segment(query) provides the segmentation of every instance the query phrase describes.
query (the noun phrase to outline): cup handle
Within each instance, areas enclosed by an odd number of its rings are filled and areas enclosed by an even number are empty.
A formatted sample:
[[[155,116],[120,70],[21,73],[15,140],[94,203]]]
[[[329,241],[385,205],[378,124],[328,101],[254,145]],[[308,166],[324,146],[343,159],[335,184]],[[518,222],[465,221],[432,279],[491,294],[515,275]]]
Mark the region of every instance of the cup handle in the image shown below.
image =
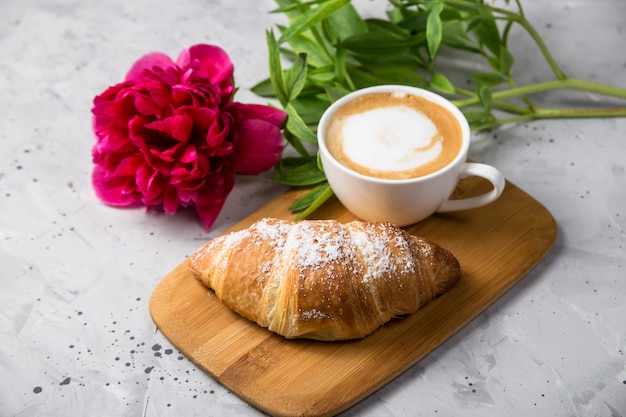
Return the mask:
[[[474,197],[458,200],[446,200],[437,210],[437,212],[447,212],[470,209],[485,205],[497,199],[503,192],[505,185],[505,179],[502,173],[494,167],[488,165],[477,163],[466,163],[461,170],[458,177],[460,179],[472,176],[476,176],[484,178],[490,182],[494,188],[490,192]]]

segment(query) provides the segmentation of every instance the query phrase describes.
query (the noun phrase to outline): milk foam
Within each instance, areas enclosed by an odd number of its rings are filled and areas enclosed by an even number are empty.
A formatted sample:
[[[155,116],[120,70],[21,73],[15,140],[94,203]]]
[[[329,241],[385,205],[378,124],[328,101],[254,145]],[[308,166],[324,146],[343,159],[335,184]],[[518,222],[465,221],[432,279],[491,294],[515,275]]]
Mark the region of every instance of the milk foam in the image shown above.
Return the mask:
[[[439,157],[442,152],[442,139],[438,134],[438,129],[432,121],[419,111],[404,105],[377,108],[360,113],[349,115],[344,122],[342,130],[343,142],[343,151],[348,158],[363,166],[382,171],[399,171],[419,167],[433,161]]]

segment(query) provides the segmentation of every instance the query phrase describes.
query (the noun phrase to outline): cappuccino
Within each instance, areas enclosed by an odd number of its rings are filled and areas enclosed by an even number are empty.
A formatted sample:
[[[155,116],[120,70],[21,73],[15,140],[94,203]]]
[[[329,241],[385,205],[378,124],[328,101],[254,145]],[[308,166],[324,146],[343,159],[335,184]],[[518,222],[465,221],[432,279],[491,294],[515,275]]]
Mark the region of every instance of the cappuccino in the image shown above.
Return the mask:
[[[455,115],[442,106],[426,99],[409,93],[391,92],[373,92],[359,96],[340,107],[333,113],[324,134],[327,148],[334,158],[348,168],[367,176],[385,179],[408,179],[420,177],[436,172],[451,163],[461,152],[463,142],[462,129]]]

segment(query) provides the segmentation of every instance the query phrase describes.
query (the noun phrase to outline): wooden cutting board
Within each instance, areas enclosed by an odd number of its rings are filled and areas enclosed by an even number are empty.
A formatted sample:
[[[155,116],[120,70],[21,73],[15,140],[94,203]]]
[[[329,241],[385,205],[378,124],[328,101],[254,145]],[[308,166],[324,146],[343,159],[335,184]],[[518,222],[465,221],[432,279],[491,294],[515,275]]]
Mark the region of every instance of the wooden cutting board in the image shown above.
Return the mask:
[[[328,416],[337,414],[363,399],[406,370],[460,329],[516,283],[546,254],[556,238],[557,230],[553,217],[543,206],[513,184],[507,183],[504,193],[496,202],[484,207],[457,213],[439,214],[405,229],[411,233],[431,239],[452,252],[462,265],[462,279],[456,287],[411,316],[394,320],[364,339],[345,342],[322,342],[307,340],[287,340],[239,316],[220,303],[215,295],[200,284],[188,272],[184,261],[159,283],[150,299],[150,312],[158,328],[180,351],[233,392],[259,409],[276,416]],[[289,191],[233,226],[229,231],[243,229],[262,217],[295,218],[288,208],[304,191]],[[315,214],[317,218],[334,218],[347,223],[355,218],[334,198]],[[483,192],[489,187],[483,180],[471,178],[462,181],[455,193],[459,198]]]

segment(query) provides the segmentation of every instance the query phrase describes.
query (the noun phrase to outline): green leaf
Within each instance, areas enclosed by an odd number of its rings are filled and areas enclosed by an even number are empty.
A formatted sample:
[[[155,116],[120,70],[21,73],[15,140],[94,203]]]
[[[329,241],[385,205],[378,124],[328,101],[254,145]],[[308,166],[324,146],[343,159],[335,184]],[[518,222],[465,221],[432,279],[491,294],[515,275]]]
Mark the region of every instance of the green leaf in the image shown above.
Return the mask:
[[[440,15],[444,5],[442,2],[436,2],[428,16],[426,30],[426,36],[430,58],[433,60],[438,50],[441,43],[443,31],[442,27],[442,23]]]
[[[301,186],[317,184],[325,180],[325,174],[319,170],[316,162],[310,162],[284,172],[271,178],[272,179],[283,184],[295,186]]]
[[[421,11],[416,11],[404,9],[402,11],[402,20],[397,23],[397,26],[406,29],[416,31],[425,31],[427,23],[428,17],[428,13]]]
[[[499,58],[500,57],[488,57],[487,60],[488,63],[491,68],[496,71],[500,73],[501,71],[502,66],[501,61]]]
[[[371,73],[379,79],[381,84],[386,84],[407,85],[417,87],[424,87],[428,85],[428,82],[425,77],[420,74],[413,69],[405,67],[396,67],[394,68],[371,69]]]
[[[471,125],[481,123],[485,121],[486,114],[483,109],[479,110],[475,109],[473,110],[468,110],[463,112],[463,113],[465,117]]]
[[[334,63],[331,67],[331,65],[323,67],[311,69],[308,73],[308,81],[312,84],[323,88],[325,86],[333,83],[336,77]]]
[[[448,46],[456,49],[474,53],[481,53],[482,51],[477,43],[474,42],[468,35],[460,21],[456,22],[451,22],[445,25],[442,37],[442,43]]]
[[[353,4],[347,4],[328,16],[327,20],[329,29],[334,33],[329,34],[329,38],[340,41],[348,37],[367,32],[367,25],[352,5]]]
[[[268,78],[262,81],[261,81],[249,89],[253,92],[253,93],[261,97],[270,98],[276,98],[272,84],[271,80]]]
[[[308,157],[283,157],[280,162],[283,167],[295,167],[311,162],[311,158],[310,156]]]
[[[317,42],[309,31],[305,31],[293,36],[288,43],[293,51],[294,56],[303,53],[307,53],[307,60],[308,64],[314,67],[318,67],[328,65],[332,65],[332,59],[326,51],[324,47]],[[279,29],[281,29],[281,34],[286,28],[279,25]],[[282,49],[283,55],[287,55],[288,51]]]
[[[306,148],[300,139],[290,132],[285,130],[284,136],[291,146],[305,159],[310,162],[311,156]]]
[[[480,16],[476,16],[476,17],[469,19],[467,22],[466,32],[468,33],[473,31],[482,23],[482,19]]]
[[[285,106],[285,110],[288,114],[286,125],[286,129],[297,137],[302,140],[313,144],[317,144],[317,137],[310,128],[306,125],[293,106],[290,103]]]
[[[410,32],[402,28],[396,24],[387,20],[380,19],[374,18],[370,18],[365,21],[367,25],[369,32],[379,33],[383,33],[394,36],[398,37],[400,39],[410,36]]]
[[[320,117],[330,104],[329,98],[326,94],[324,89],[320,89],[320,93],[302,94],[295,100],[290,103],[296,111],[305,124],[310,125],[316,125],[319,121]]]
[[[330,185],[326,182],[317,186],[312,190],[294,202],[289,208],[290,211],[300,211],[310,207],[319,196],[324,192],[325,188],[326,188]]]
[[[275,0],[279,7],[276,9],[270,11],[270,13],[281,13],[285,14],[290,21],[292,21],[302,14],[301,7],[302,9],[302,5],[300,0]]]
[[[318,150],[317,155],[317,161],[316,159],[318,169],[322,172],[325,172],[323,166],[321,156],[321,154]]]
[[[480,13],[481,8],[475,6],[477,5],[479,6],[484,4],[486,0],[467,0],[467,1],[454,4],[447,3],[448,5],[458,11],[462,12],[466,15],[476,14]],[[504,0],[507,1],[509,0]]]
[[[306,203],[310,203],[309,204],[308,208],[298,215],[296,219],[302,219],[307,217],[310,215],[320,207],[330,198],[335,194],[329,184],[327,182],[318,186],[309,193],[303,197],[307,199]]]
[[[450,8],[443,8],[441,12],[440,13],[440,17],[442,21],[443,22],[447,22],[460,21],[462,18],[462,16],[458,9]]]
[[[501,43],[500,34],[494,18],[491,12],[487,11],[483,11],[479,24],[474,28],[474,32],[479,42],[487,47],[488,50],[495,56],[499,56],[500,52],[500,45]]]
[[[439,73],[435,73],[432,77],[430,82],[430,86],[439,91],[443,93],[451,94],[455,94],[455,87],[443,74]]]
[[[384,84],[384,82],[377,77],[373,76],[370,72],[367,72],[355,67],[347,68],[349,74],[355,85],[355,89],[359,89],[377,85]]]
[[[487,113],[483,110],[470,110],[464,112],[464,114],[469,123],[472,130],[480,130],[487,126],[491,125],[496,119],[491,113]]]
[[[349,77],[346,70],[345,54],[343,48],[339,44],[336,49],[335,58],[335,68],[334,70],[336,78],[336,82],[340,85],[347,86],[347,81]]]
[[[370,32],[350,37],[344,40],[341,45],[348,51],[358,54],[382,56],[392,56],[406,51],[411,47],[417,45],[423,42],[423,38],[406,36],[402,38],[388,33]]]
[[[470,125],[471,129],[475,131],[483,129],[484,127],[492,124],[496,119],[492,114],[487,112],[483,109],[480,110],[477,109],[473,110],[465,111],[464,114]]]
[[[420,68],[427,69],[428,65],[417,50],[413,52],[408,50],[407,52],[402,52],[391,56],[387,55],[382,56],[372,55],[354,55],[355,58],[368,69],[375,67],[381,69],[399,67]]]
[[[490,87],[494,87],[504,82],[503,76],[497,73],[476,73],[469,75],[477,84],[481,84],[486,85]]]
[[[355,89],[359,89],[378,85],[394,83],[395,75],[399,74],[393,71],[387,71],[383,70],[377,71],[366,71],[353,67],[347,69],[355,85]],[[419,82],[421,76],[416,73],[413,82],[409,85],[421,86],[423,87],[428,84],[425,80],[423,84]]]
[[[279,44],[287,42],[294,36],[310,28],[323,20],[338,9],[347,4],[350,3],[350,0],[329,0],[316,7],[310,9],[292,21],[291,25],[284,31],[278,41]]]
[[[478,87],[477,94],[480,101],[483,106],[485,114],[491,113],[492,105],[492,91],[490,87],[486,85],[479,85]]]
[[[512,19],[511,21],[508,21],[504,27],[503,31],[502,29],[501,45],[506,46],[508,45],[508,40],[510,33],[511,30],[515,23]]]
[[[267,42],[269,53],[269,68],[271,85],[277,98],[284,107],[288,101],[288,95],[283,72],[278,45],[272,31],[267,31],[266,34]]]
[[[514,62],[514,57],[506,47],[501,46],[500,51],[500,72],[505,75],[508,75],[512,66]]]
[[[286,92],[287,90],[288,101],[294,100],[301,92],[306,82],[307,74],[306,54],[300,53],[291,68],[286,72],[285,76]]]
[[[326,92],[330,101],[330,102],[334,102],[341,98],[342,97],[350,93],[350,91],[339,87],[328,86],[330,87],[326,87]]]

